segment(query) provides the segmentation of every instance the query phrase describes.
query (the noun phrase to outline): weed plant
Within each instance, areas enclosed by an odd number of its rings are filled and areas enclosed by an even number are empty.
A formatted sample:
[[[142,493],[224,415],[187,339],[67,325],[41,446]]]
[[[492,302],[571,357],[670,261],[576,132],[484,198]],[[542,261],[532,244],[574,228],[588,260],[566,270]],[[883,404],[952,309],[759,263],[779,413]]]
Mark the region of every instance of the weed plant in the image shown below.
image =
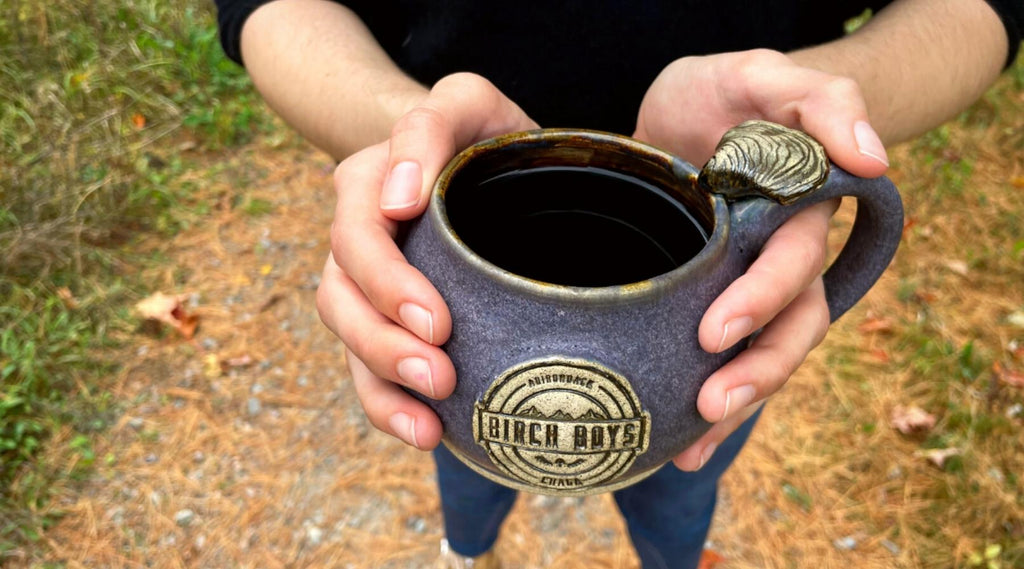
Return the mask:
[[[47,499],[46,487],[56,478],[76,473],[38,462],[40,447],[50,434],[62,428],[78,433],[67,447],[78,469],[91,464],[88,433],[103,427],[110,407],[102,395],[102,381],[112,368],[97,355],[111,340],[110,329],[129,325],[115,307],[124,305],[126,284],[131,281],[127,245],[144,234],[177,232],[187,221],[195,187],[181,175],[194,167],[192,156],[245,143],[272,125],[242,69],[223,57],[209,0],[55,0],[48,2],[9,0],[0,5],[0,382],[0,554],[35,538],[47,522],[31,514]]]

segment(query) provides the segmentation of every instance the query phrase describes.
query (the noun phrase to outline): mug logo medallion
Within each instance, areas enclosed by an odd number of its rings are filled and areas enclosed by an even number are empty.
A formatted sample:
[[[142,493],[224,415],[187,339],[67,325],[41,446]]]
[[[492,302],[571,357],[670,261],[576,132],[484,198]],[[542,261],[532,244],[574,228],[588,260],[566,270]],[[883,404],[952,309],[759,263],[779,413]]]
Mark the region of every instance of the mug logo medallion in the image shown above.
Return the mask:
[[[473,419],[474,439],[486,449],[493,463],[512,478],[549,493],[562,491],[574,494],[613,480],[625,473],[639,455],[647,451],[650,437],[650,414],[642,409],[638,398],[626,378],[605,367],[589,361],[565,359],[548,359],[514,366],[499,376],[476,405]]]

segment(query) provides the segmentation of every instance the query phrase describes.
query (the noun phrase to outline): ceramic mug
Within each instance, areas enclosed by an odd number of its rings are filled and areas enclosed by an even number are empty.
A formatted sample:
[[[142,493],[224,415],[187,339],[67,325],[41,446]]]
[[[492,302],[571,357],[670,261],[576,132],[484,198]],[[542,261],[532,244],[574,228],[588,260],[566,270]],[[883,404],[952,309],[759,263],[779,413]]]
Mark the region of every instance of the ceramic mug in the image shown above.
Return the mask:
[[[436,286],[452,312],[453,330],[444,348],[454,363],[458,382],[451,397],[438,401],[417,395],[439,415],[444,428],[443,441],[460,460],[482,475],[514,489],[554,495],[581,495],[614,490],[642,480],[698,439],[711,426],[697,413],[696,398],[704,380],[743,350],[745,341],[719,354],[706,353],[698,344],[697,327],[711,302],[751,265],[771,233],[795,213],[814,203],[846,195],[857,198],[857,216],[847,244],[823,276],[833,322],[865,294],[894,256],[904,226],[901,199],[888,178],[861,179],[829,163],[821,146],[807,135],[769,123],[753,120],[727,132],[713,157],[701,171],[672,154],[627,137],[595,131],[552,129],[513,133],[479,143],[456,155],[436,181],[426,213],[409,225],[401,241],[406,258]]]

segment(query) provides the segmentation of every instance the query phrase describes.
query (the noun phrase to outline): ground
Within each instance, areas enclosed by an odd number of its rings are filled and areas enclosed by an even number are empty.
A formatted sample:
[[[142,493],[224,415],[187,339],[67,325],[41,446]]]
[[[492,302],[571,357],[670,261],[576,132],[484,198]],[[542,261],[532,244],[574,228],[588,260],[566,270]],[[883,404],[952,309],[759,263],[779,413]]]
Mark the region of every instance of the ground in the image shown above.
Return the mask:
[[[431,567],[442,533],[431,458],[376,431],[365,419],[348,377],[341,344],[320,324],[314,301],[332,213],[331,160],[300,143],[268,153],[257,145],[230,160],[228,173],[237,171],[255,208],[231,207],[232,184],[221,180],[210,194],[223,196],[209,216],[168,243],[143,243],[165,257],[145,271],[153,290],[188,294],[184,309],[200,317],[198,331],[191,341],[169,330],[142,326],[119,354],[125,365],[109,385],[125,409],[118,423],[93,443],[98,462],[94,475],[54,504],[66,514],[46,536],[46,551],[33,556],[75,567],[285,567],[394,568]],[[725,477],[709,545],[725,559],[718,567],[946,567],[988,542],[984,533],[933,532],[923,539],[917,518],[936,512],[926,490],[947,474],[916,454],[922,444],[889,428],[889,414],[898,403],[930,404],[917,395],[903,337],[891,331],[911,325],[925,307],[905,300],[906,275],[939,257],[949,235],[938,220],[909,231],[895,265],[861,303],[838,324],[781,393],[773,397],[748,446]],[[507,568],[635,568],[639,565],[609,496],[565,499],[523,495],[504,529],[497,547]],[[1023,304],[1018,274],[1005,275],[1003,285],[973,290],[984,269],[937,266],[929,273],[960,281],[957,286],[923,290],[955,291],[948,303],[931,298],[934,311],[946,315],[953,339],[965,326],[998,351],[1021,332],[998,323]],[[969,288],[975,311],[952,314],[962,289]],[[1020,516],[1020,492],[1008,486],[1008,506]],[[1010,515],[1008,531],[1024,536],[1024,522]],[[945,551],[932,556],[930,540],[951,542]],[[848,228],[852,214],[845,206],[835,225]],[[892,173],[898,184],[907,181],[909,169]]]

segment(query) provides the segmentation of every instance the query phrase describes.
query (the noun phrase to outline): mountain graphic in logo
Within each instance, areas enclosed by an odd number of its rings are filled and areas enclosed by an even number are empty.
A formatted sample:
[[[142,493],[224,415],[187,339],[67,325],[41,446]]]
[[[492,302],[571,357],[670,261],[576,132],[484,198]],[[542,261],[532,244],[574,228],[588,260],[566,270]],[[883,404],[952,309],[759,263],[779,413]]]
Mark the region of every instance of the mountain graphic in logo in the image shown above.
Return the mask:
[[[556,410],[554,413],[546,414],[542,412],[534,406],[531,406],[515,414],[519,417],[556,421],[601,421],[608,420],[608,417],[592,409],[588,410],[579,417],[574,416],[561,410]]]

